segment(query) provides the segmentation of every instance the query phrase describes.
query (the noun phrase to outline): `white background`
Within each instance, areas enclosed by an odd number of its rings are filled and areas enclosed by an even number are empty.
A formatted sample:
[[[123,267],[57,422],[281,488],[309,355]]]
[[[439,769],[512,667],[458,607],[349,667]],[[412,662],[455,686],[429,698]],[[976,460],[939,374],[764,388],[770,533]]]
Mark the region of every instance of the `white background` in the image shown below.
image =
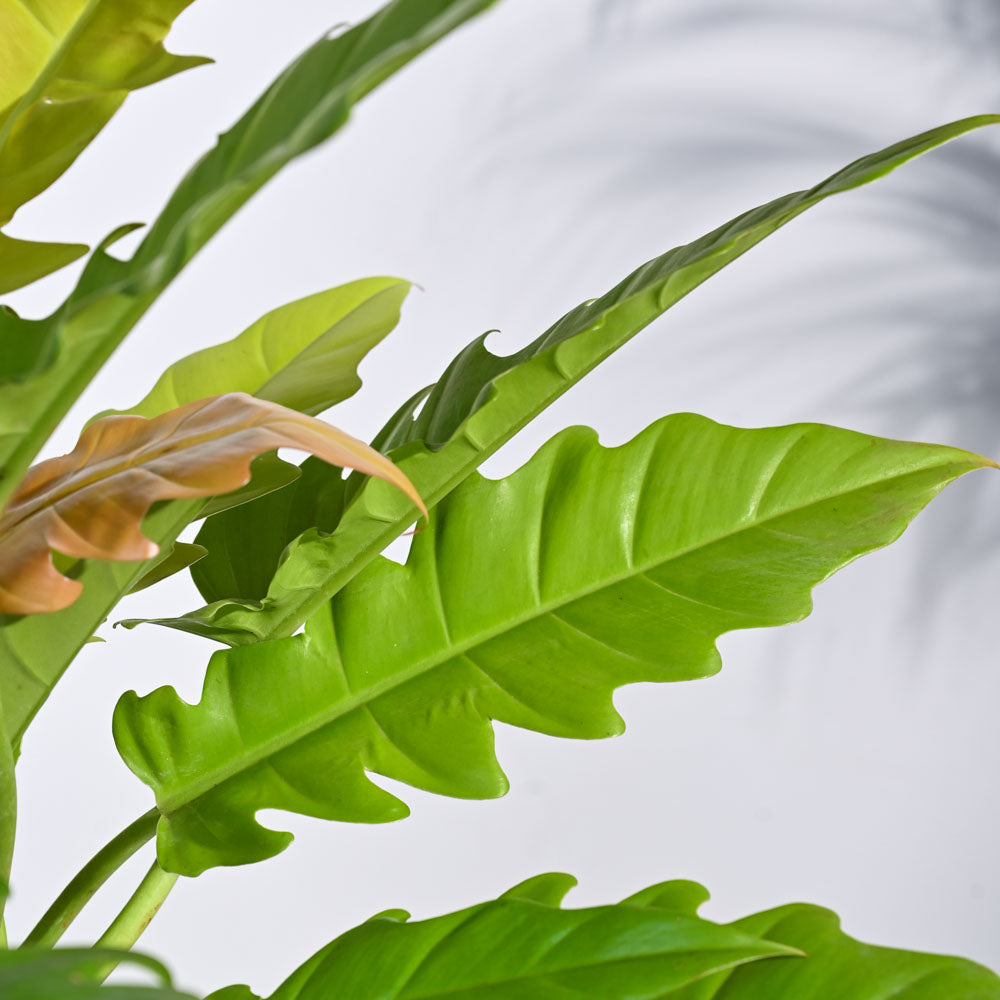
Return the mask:
[[[328,416],[360,437],[372,434],[401,400],[436,377],[458,347],[493,326],[492,349],[507,352],[532,338],[577,301],[602,293],[641,261],[702,233],[752,205],[819,180],[852,158],[949,119],[1000,108],[1000,21],[990,0],[773,0],[509,0],[423,57],[370,97],[335,141],[287,169],[239,214],[161,298],[61,428],[48,453],[68,450],[87,415],[137,401],[165,365],[194,349],[232,337],[265,311],[299,296],[368,274],[396,274],[419,281],[398,331],[363,364],[363,391]],[[513,786],[505,800],[460,802],[392,786],[414,809],[411,819],[384,827],[336,825],[275,813],[264,820],[297,836],[289,851],[266,863],[182,881],[141,943],[196,992],[245,981],[264,995],[321,944],[378,910],[402,906],[423,917],[480,901],[541,870],[568,870],[582,880],[570,903],[609,902],[666,877],[698,878],[715,894],[704,913],[722,919],[798,899],[836,908],[851,933],[879,943],[964,954],[1000,969],[996,706],[1000,700],[995,644],[999,478],[981,472],[949,489],[894,546],[853,565],[817,591],[815,614],[799,626],[723,638],[724,673],[697,684],[625,688],[615,699],[630,728],[620,739],[581,744],[498,727],[496,748]],[[572,391],[485,467],[491,476],[509,472],[556,430],[576,422],[597,426],[605,443],[621,442],[664,413],[688,409],[747,427],[814,419],[895,437],[934,440],[998,455],[1000,349],[996,347],[1000,144],[989,133],[965,138],[875,185],[822,205],[713,278]],[[334,23],[367,15],[369,2],[199,0],[176,24],[171,49],[213,55],[217,62],[135,95],[71,172],[18,216],[11,235],[94,242],[120,222],[152,219],[180,175],[298,51]],[[25,739],[20,771],[21,818],[9,924],[17,941],[82,862],[152,801],[115,754],[108,719],[120,692],[171,683],[194,702],[212,643],[164,630],[103,631],[109,643],[86,648]],[[146,852],[125,870],[66,937],[82,943],[100,933],[151,859]],[[201,603],[190,584],[179,579],[123,603],[115,617],[175,614]],[[68,290],[69,270],[9,298],[26,315],[44,315]]]

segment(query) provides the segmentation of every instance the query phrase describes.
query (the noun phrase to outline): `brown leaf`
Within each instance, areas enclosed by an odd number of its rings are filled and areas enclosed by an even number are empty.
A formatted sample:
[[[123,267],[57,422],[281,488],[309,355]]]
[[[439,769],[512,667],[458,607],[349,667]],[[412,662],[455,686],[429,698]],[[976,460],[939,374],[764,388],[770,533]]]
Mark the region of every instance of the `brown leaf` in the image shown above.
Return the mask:
[[[190,403],[151,419],[126,414],[100,418],[85,429],[72,453],[39,463],[30,469],[0,517],[0,613],[21,615],[61,610],[78,597],[83,585],[58,573],[52,562],[51,549],[72,557],[114,560],[146,560],[158,554],[158,546],[143,535],[139,525],[151,505],[158,500],[202,497],[228,492],[249,482],[251,459],[281,446],[305,450],[332,464],[375,475],[397,486],[426,514],[426,509],[409,479],[387,459],[362,442],[317,419],[242,393],[231,393]]]

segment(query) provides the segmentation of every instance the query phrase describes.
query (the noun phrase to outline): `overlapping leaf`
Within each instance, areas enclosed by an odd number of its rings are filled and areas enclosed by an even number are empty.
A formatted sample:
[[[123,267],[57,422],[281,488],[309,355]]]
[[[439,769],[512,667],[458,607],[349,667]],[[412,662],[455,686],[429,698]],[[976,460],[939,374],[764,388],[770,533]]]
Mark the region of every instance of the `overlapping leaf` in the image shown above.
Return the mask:
[[[21,205],[33,198],[60,176],[120,107],[129,92],[210,60],[197,57],[178,57],[165,51],[162,42],[173,21],[193,0],[62,0],[56,3],[25,3],[20,0],[0,0],[0,226],[5,225]],[[28,243],[0,234],[0,294],[27,284],[80,256],[88,248],[70,244]]]
[[[972,129],[1000,122],[1000,116],[988,115],[964,120],[918,135],[858,160],[811,189],[797,192],[755,208],[690,244],[678,247],[643,265],[604,296],[575,308],[524,350],[502,358],[489,353],[480,337],[462,352],[432,389],[417,395],[402,408],[375,442],[407,472],[431,507],[557,397],[687,293],[789,221],[826,197],[873,181],[912,158]],[[289,635],[400,533],[411,517],[410,510],[379,487],[366,487],[331,536],[309,531],[291,545],[262,603],[244,604],[220,597],[238,598],[258,589],[260,578],[241,580],[238,588],[227,596],[208,591],[214,603],[183,617],[160,622],[235,645]],[[287,534],[280,539],[282,548],[294,539]],[[298,530],[299,522],[289,521],[291,529]]]
[[[492,4],[492,0],[394,0],[375,15],[335,38],[322,38],[285,70],[246,114],[184,178],[132,258],[124,261],[111,257],[103,247],[94,252],[74,292],[54,314],[43,321],[29,321],[0,312],[0,416],[0,504],[7,497],[45,439],[87,383],[161,291],[238,208],[287,163],[326,140],[345,123],[354,104],[402,66],[453,29]],[[7,357],[17,359],[13,373],[6,370]]]
[[[714,639],[729,630],[790,623],[809,614],[811,588],[845,563],[896,538],[911,518],[949,481],[990,461],[950,448],[884,440],[816,424],[743,431],[688,414],[663,419],[622,448],[602,449],[591,431],[577,427],[556,437],[517,473],[499,482],[472,477],[436,508],[427,529],[416,536],[405,567],[380,557],[312,617],[301,635],[220,652],[211,659],[200,704],[189,706],[170,688],[122,697],[114,716],[115,741],[127,763],[157,793],[159,861],[166,869],[192,875],[214,865],[248,863],[280,853],[292,837],[260,826],[257,810],[279,808],[333,820],[383,822],[406,815],[403,803],[368,780],[366,769],[445,795],[480,798],[504,794],[507,782],[494,757],[491,719],[564,737],[600,738],[622,731],[611,693],[623,683],[701,678],[720,669]]]
[[[275,992],[270,1000],[325,1000],[336,995],[361,1000],[606,1000],[840,1000],[998,1000],[1000,980],[985,968],[962,959],[861,945],[841,932],[836,915],[813,906],[788,906],[727,925],[712,924],[696,916],[708,893],[696,883],[675,881],[650,887],[616,905],[574,909],[560,909],[561,898],[576,881],[569,876],[552,874],[532,879],[496,900],[438,918],[407,923],[405,912],[375,918],[341,936],[310,959]],[[247,988],[236,987],[213,994],[208,1000],[257,1000]]]
[[[141,521],[156,500],[188,499],[226,492],[249,482],[252,457],[284,446],[304,450],[338,466],[359,469],[392,482],[419,504],[419,497],[400,470],[368,446],[313,417],[239,392],[188,403],[152,419],[139,416],[107,416],[86,427],[72,453],[33,466],[0,518],[0,613],[18,615],[57,611],[74,602],[83,585],[61,574],[52,563],[51,550],[82,559],[142,561],[158,555],[158,545],[141,532]]]
[[[6,1000],[196,1000],[190,994],[178,992],[171,988],[168,974],[160,963],[138,954],[107,949],[20,949],[16,950],[0,950],[0,995]],[[134,966],[156,974],[161,985],[147,986],[119,984],[112,986],[103,985],[109,962]]]
[[[132,412],[153,417],[177,400],[191,401],[200,389],[242,389],[255,394],[266,393],[277,402],[299,402],[311,410],[341,402],[361,386],[356,367],[364,354],[395,327],[409,284],[393,278],[370,278],[344,285],[273,310],[234,339],[178,362]],[[164,572],[160,563],[116,565],[91,560],[73,569],[83,586],[84,598],[50,619],[25,617],[0,627],[0,686],[6,720],[15,743],[54,683],[121,596],[133,589],[147,576]],[[145,533],[166,551],[191,519],[230,508],[295,480],[300,469],[280,460],[273,453],[259,456],[251,464],[252,479],[244,488],[201,502],[174,501],[155,510],[144,525]],[[261,536],[270,539],[270,524]],[[309,524],[325,523],[319,516]],[[342,485],[339,473],[332,479]]]

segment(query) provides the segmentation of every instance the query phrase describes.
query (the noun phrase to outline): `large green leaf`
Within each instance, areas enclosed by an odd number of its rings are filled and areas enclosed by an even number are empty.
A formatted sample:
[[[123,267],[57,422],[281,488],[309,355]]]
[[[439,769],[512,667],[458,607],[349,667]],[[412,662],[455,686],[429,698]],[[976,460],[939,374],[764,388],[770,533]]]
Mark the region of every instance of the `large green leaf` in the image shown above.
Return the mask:
[[[939,955],[910,952],[860,943],[842,932],[837,914],[816,906],[793,904],[748,917],[727,926],[801,950],[807,957],[783,962],[768,962],[766,969],[741,969],[717,974],[678,992],[674,1000],[823,1000],[843,997],[847,1000],[997,1000],[1000,996],[1000,979],[992,971],[967,960]]]
[[[362,1000],[608,1000],[861,1000],[998,1000],[1000,979],[985,968],[963,959],[866,946],[842,934],[836,915],[813,906],[788,906],[727,925],[712,924],[696,916],[708,893],[697,883],[676,881],[650,887],[615,905],[566,910],[558,904],[576,879],[552,873],[532,879],[496,900],[437,918],[408,923],[405,911],[374,918],[341,936],[306,962],[273,995],[271,1000],[324,1000],[333,996]],[[209,1000],[255,1000],[247,987],[232,987],[212,995]],[[742,939],[722,936],[742,932]]]
[[[488,6],[494,0],[394,0],[370,18],[335,38],[321,38],[286,69],[243,117],[183,179],[134,255],[125,261],[110,256],[103,246],[94,252],[74,292],[52,316],[37,322],[0,312],[0,483],[0,505],[5,500],[46,438],[96,372],[153,301],[211,236],[268,180],[286,164],[330,137],[346,122],[354,104],[426,48]],[[8,356],[16,362],[12,371],[6,366]]]
[[[829,196],[873,181],[915,156],[972,129],[999,122],[1000,116],[989,115],[966,119],[913,137],[860,159],[809,190],[797,192],[753,209],[692,243],[674,249],[643,265],[602,297],[577,307],[520,352],[503,358],[490,354],[479,337],[454,360],[437,384],[406,403],[374,443],[406,471],[428,505],[433,506],[490,455],[563,392],[691,290],[798,215]],[[235,645],[289,635],[415,519],[413,508],[374,484],[365,488],[331,536],[308,531],[290,546],[262,604],[220,600],[184,617],[160,622]],[[282,547],[294,540],[287,535],[281,538]]]
[[[55,181],[99,132],[124,101],[129,92],[210,60],[197,57],[178,57],[167,52],[161,44],[173,21],[193,0],[48,0],[44,3],[27,3],[22,0],[0,0],[0,226],[6,224],[20,207]],[[25,285],[79,257],[87,248],[80,245],[29,243],[0,235],[0,293]]]
[[[689,680],[715,673],[720,665],[715,639],[726,631],[798,621],[809,613],[811,587],[857,556],[895,540],[912,517],[949,481],[990,461],[947,447],[890,441],[816,424],[743,431],[684,413],[663,419],[621,448],[604,449],[590,430],[574,428],[556,437],[519,471],[501,482],[471,477],[436,508],[426,529],[416,536],[405,567],[380,557],[320,609],[298,636],[217,652],[210,661],[200,704],[189,706],[170,688],[123,696],[113,716],[116,742],[129,767],[154,789],[159,810],[158,853],[162,867],[191,876],[213,865],[246,863],[270,857],[287,847],[292,835],[263,828],[254,817],[259,809],[279,808],[333,820],[384,822],[405,816],[406,805],[368,780],[368,770],[438,793],[476,799],[504,794],[508,784],[494,757],[492,720],[564,737],[603,738],[623,731],[611,694],[626,682]]]
[[[409,284],[394,278],[368,278],[329,290],[273,310],[232,340],[184,359],[172,367],[132,412],[151,417],[184,402],[227,391],[241,390],[288,405],[295,404],[312,413],[348,398],[361,386],[356,367],[365,354],[395,327]],[[83,600],[56,614],[0,622],[0,700],[12,740],[17,744],[26,726],[69,663],[124,594],[181,567],[185,561],[164,556],[151,563],[112,564],[95,561],[80,562],[76,572],[84,585]],[[207,501],[167,503],[144,522],[144,532],[168,553],[182,528],[199,515],[235,506],[298,478],[299,469],[270,455],[255,458],[251,483],[241,489]],[[325,523],[313,509],[321,494],[311,491],[306,526]],[[254,551],[254,543],[266,545],[271,537],[268,524],[258,538],[243,539],[247,552]]]
[[[757,962],[796,955],[796,950],[700,919],[691,905],[690,883],[667,883],[615,905],[563,910],[558,903],[576,880],[554,873],[532,879],[495,900],[440,917],[408,923],[405,910],[378,916],[343,935],[310,959],[275,992],[270,1000],[319,1000],[333,996],[364,1000],[413,1000],[439,997],[451,1000],[526,1000],[604,998],[608,1000],[653,1000],[714,973]],[[209,999],[224,1000],[225,991]]]
[[[168,974],[159,962],[138,954],[108,949],[25,949],[0,951],[0,995],[6,1000],[195,1000],[190,994],[178,992],[171,988]],[[107,973],[109,963],[123,963],[153,972],[162,985],[148,986],[118,984],[106,987],[102,982]]]

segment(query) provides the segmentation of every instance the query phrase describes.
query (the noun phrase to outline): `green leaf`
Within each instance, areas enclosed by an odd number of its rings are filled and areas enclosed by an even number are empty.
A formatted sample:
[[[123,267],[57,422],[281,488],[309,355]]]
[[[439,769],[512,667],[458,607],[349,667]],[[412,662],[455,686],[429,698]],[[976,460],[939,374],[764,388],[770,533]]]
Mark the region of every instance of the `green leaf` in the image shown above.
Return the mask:
[[[108,949],[24,949],[0,951],[0,995],[6,1000],[127,1000],[195,1000],[188,994],[178,992],[171,988],[169,975],[160,963],[140,954]],[[117,985],[104,987],[102,980],[107,973],[109,963],[123,963],[152,971],[162,983],[157,986]]]
[[[310,959],[273,994],[271,1000],[323,1000],[334,996],[362,1000],[579,1000],[855,1000],[997,1000],[1000,996],[1000,978],[968,960],[869,946],[843,935],[835,915],[814,906],[787,906],[726,925],[710,923],[696,913],[709,894],[697,883],[677,881],[650,887],[615,905],[566,910],[558,908],[566,886],[576,883],[570,875],[541,875],[526,885],[560,886],[561,893],[553,898],[536,898],[519,885],[496,900],[445,916],[407,923],[385,919],[369,921],[341,936]],[[250,1000],[252,993],[233,992],[232,1000]],[[228,998],[226,990],[208,1000]]]
[[[964,959],[871,946],[854,940],[842,932],[837,915],[816,906],[797,904],[779,908],[734,922],[729,927],[804,951],[806,958],[766,964],[756,969],[748,967],[714,975],[677,993],[676,1000],[804,1000],[808,998],[844,997],[853,1000],[997,1000],[1000,996],[1000,979],[990,970]]]
[[[101,130],[125,100],[129,92],[211,60],[171,55],[161,44],[173,21],[192,0],[60,0],[56,3],[37,4],[14,0],[0,0],[0,177],[0,225],[6,224],[20,207],[54,182]],[[0,293],[25,285],[79,257],[87,248],[80,245],[18,242],[0,233]]]
[[[495,900],[440,917],[411,922],[383,918],[370,920],[350,931],[314,956],[273,994],[272,1000],[319,1000],[335,996],[361,1000],[412,1000],[439,997],[455,1000],[505,1000],[518,998],[655,1000],[718,971],[762,963],[783,962],[798,953],[779,944],[698,918],[693,912],[663,908],[630,900],[614,905],[562,910],[557,903],[528,898],[514,890]]]
[[[615,687],[639,681],[675,681],[709,676],[721,667],[714,640],[726,631],[794,622],[810,613],[810,589],[844,564],[897,538],[911,518],[949,481],[992,462],[951,448],[885,440],[817,424],[744,431],[683,413],[663,419],[620,448],[604,449],[588,429],[574,428],[557,436],[520,470],[501,482],[472,477],[436,508],[425,530],[416,536],[405,567],[380,557],[310,618],[302,635],[215,653],[209,664],[201,703],[189,706],[170,688],[122,696],[114,715],[115,740],[128,766],[154,790],[159,810],[158,855],[162,867],[190,876],[213,866],[258,861],[283,851],[292,835],[261,827],[256,811],[274,807],[332,820],[384,822],[406,815],[404,804],[366,778],[369,770],[436,793],[476,799],[502,795],[508,784],[494,757],[492,720],[563,737],[602,738],[624,729],[611,700]]]
[[[77,260],[87,252],[88,246],[80,244],[48,243],[16,239],[0,232],[0,294],[4,294],[31,283]],[[3,366],[8,373],[17,370],[8,366],[6,357]]]
[[[240,387],[259,396],[264,390],[301,401],[331,405],[345,399],[361,385],[356,366],[367,351],[389,333],[398,321],[399,307],[410,285],[395,278],[373,278],[351,283],[274,310],[231,341],[201,353],[215,363],[232,360],[232,373],[220,368],[212,383],[217,392],[238,377]],[[56,614],[0,622],[0,693],[8,726],[15,743],[66,667],[118,600],[152,570],[153,563],[118,565],[89,561],[79,564],[78,575],[84,585],[84,601]],[[192,519],[225,511],[287,485],[300,477],[299,468],[270,453],[258,457],[251,465],[252,479],[244,488],[202,502],[166,504],[144,522],[144,532],[166,550]],[[151,417],[174,399],[199,398],[207,383],[187,377],[198,354],[179,362],[137,408]],[[268,551],[276,537],[269,522],[249,524],[252,537],[234,537],[233,545],[217,554],[203,573],[208,579],[231,551],[237,564],[251,552]],[[303,495],[302,510],[295,513],[304,528],[327,523],[314,507],[331,491],[311,491]],[[240,363],[239,357],[257,351],[268,361]],[[284,544],[273,550],[265,588]],[[223,540],[217,524],[207,535],[213,545]],[[305,335],[315,334],[319,346],[313,351]],[[307,365],[322,378],[322,386],[304,370]],[[243,528],[242,519],[221,524]],[[334,488],[342,492],[343,480],[337,475]]]
[[[274,451],[257,456],[251,463],[251,480],[243,487],[225,494],[210,498],[203,504],[195,519],[206,518],[217,513],[230,510],[283,488],[296,481],[300,476],[300,467],[281,460]]]
[[[207,551],[202,545],[179,542],[174,542],[172,546],[166,551],[164,556],[131,587],[129,593],[134,593],[148,588],[189,567],[205,557]]]
[[[643,265],[602,297],[578,306],[522,351],[502,358],[489,353],[480,337],[459,354],[436,385],[409,400],[374,442],[380,450],[388,451],[415,484],[429,507],[434,505],[520,429],[587,373],[698,285],[792,219],[829,196],[871,182],[914,157],[972,129],[1000,122],[1000,115],[985,115],[942,126],[861,158],[813,188],[782,197],[750,211],[688,245],[678,247]],[[235,645],[293,634],[300,625],[415,519],[413,508],[374,484],[365,487],[330,537],[308,531],[291,544],[263,602],[245,604],[223,599],[183,617],[158,622]],[[294,541],[287,535],[281,539],[282,546]]]
[[[302,475],[290,486],[274,491],[254,502],[244,504],[208,518],[196,537],[196,542],[208,550],[208,556],[192,568],[192,578],[205,600],[235,596],[249,601],[263,597],[283,555],[286,537],[294,537],[312,527],[320,531],[332,531],[339,522],[343,512],[345,481],[340,475],[327,476],[322,462],[306,460],[295,470]]]
[[[154,300],[216,231],[268,180],[290,161],[326,140],[344,125],[355,103],[440,38],[492,4],[493,0],[394,0],[370,18],[335,38],[322,38],[291,64],[272,84],[246,114],[184,178],[130,260],[118,260],[100,248],[92,255],[75,290],[53,315],[39,322],[0,314],[0,359],[23,341],[42,346],[34,353],[48,366],[24,378],[23,366],[11,373],[0,360],[0,504],[7,498],[46,438],[89,381]]]
[[[233,340],[196,352],[169,367],[142,401],[127,411],[112,411],[153,417],[185,403],[227,392],[243,391],[314,416],[356,393],[362,384],[356,368],[366,354],[398,325],[402,303],[412,286],[409,282],[387,276],[362,279],[299,299],[268,312]]]

